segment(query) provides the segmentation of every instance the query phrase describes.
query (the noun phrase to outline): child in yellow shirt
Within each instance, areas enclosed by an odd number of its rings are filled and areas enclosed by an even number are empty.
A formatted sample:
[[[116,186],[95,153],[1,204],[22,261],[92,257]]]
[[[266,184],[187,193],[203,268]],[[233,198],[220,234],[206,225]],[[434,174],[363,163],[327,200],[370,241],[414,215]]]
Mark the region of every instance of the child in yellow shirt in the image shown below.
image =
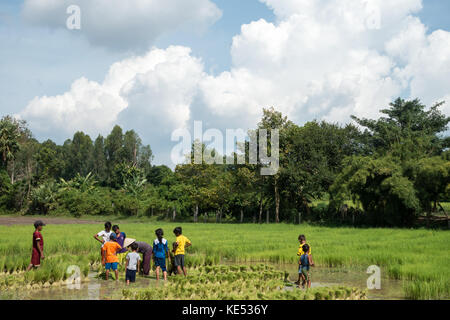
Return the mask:
[[[181,274],[183,270],[184,277],[185,276],[187,275],[187,273],[185,265],[185,248],[186,248],[192,245],[191,241],[186,237],[182,234],[182,228],[180,227],[176,227],[173,231],[176,237],[176,245],[174,255],[174,265],[176,266],[177,270],[177,274]]]

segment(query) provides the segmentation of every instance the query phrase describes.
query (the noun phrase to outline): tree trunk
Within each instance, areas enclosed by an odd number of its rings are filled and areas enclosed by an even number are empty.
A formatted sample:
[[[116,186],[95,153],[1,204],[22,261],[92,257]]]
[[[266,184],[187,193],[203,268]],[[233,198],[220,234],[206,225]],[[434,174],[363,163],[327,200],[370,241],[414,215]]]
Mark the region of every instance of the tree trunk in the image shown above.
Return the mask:
[[[173,210],[173,214],[172,219],[174,222],[176,218],[176,209],[174,206]]]
[[[298,212],[298,224],[301,224],[301,216],[302,214],[300,209]]]
[[[259,211],[259,219],[258,221],[261,225],[262,221],[262,214],[263,208],[262,193],[261,194],[260,198]]]
[[[11,184],[14,184],[15,182],[15,161],[13,158],[12,163],[12,167],[11,180]]]
[[[151,217],[153,217],[153,212],[154,208],[152,206],[151,211]]]
[[[207,223],[207,214],[205,211],[203,217],[204,215],[204,223]]]
[[[167,221],[169,214],[170,208],[167,208],[165,218]]]
[[[243,209],[241,206],[240,213],[240,223],[243,223],[244,213],[243,214]]]
[[[438,203],[440,204],[438,204],[441,209],[444,213],[447,219],[448,229],[450,229],[450,221],[447,213],[443,207],[442,206],[440,202]]]
[[[266,223],[269,224],[269,209],[267,209],[266,212]]]
[[[219,223],[223,222],[222,221],[222,215],[223,211],[222,206],[219,210]]]
[[[197,203],[195,208],[194,215],[194,221],[196,224],[198,217],[198,212],[199,210],[198,205]]]
[[[275,206],[276,204],[275,211],[275,222],[278,223],[279,223],[279,213],[280,201],[280,197],[278,187],[278,180],[275,176]]]

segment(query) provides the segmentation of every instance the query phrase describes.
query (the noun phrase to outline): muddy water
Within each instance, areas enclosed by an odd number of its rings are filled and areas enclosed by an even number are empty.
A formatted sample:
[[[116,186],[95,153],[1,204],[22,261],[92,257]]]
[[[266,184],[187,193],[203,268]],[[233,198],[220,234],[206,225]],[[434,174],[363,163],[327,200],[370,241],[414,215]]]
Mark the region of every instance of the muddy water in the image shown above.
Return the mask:
[[[338,268],[330,268],[312,267],[310,271],[311,283],[311,287],[318,287],[340,285],[351,287],[356,287],[360,289],[367,289],[367,280],[370,275],[366,273],[366,269],[362,269],[354,268],[350,269]],[[395,280],[381,277],[381,289],[366,290],[368,299],[375,300],[383,299],[384,300],[397,300],[404,299],[403,288],[403,281]],[[277,267],[289,272],[289,280],[294,281],[298,280],[298,265],[283,265]]]
[[[120,279],[116,281],[110,278],[108,281],[97,278],[97,272],[93,272],[88,275],[89,282],[83,282],[78,286],[72,285],[70,289],[68,286],[55,287],[32,290],[25,290],[21,289],[13,290],[7,290],[0,294],[0,299],[40,300],[116,300],[122,298],[122,290],[126,288],[142,288],[161,285],[161,280],[159,284],[153,277],[146,278],[140,277],[136,277],[136,282],[127,286],[124,280]]]
[[[122,295],[122,289],[128,288],[123,280],[116,281],[111,279],[107,281],[97,278],[97,273],[93,272],[89,274],[89,282],[81,283],[79,287],[71,288],[71,289],[66,286],[51,288],[32,290],[16,289],[18,290],[10,290],[0,293],[0,300],[4,299],[7,300],[15,299],[26,300],[110,300],[121,299]],[[366,282],[369,275],[365,273],[365,270],[353,269],[313,267],[310,272],[313,287],[341,285],[365,289],[367,286]],[[380,290],[368,290],[368,299],[403,299],[402,282],[399,281],[382,278]],[[155,278],[151,276],[149,278],[137,277],[135,284],[130,284],[129,288],[145,288],[151,286],[158,286],[163,285],[163,281],[157,282]],[[298,279],[297,265],[274,265],[277,269],[289,272],[289,280],[293,282]],[[287,291],[297,289],[294,287],[286,287]]]

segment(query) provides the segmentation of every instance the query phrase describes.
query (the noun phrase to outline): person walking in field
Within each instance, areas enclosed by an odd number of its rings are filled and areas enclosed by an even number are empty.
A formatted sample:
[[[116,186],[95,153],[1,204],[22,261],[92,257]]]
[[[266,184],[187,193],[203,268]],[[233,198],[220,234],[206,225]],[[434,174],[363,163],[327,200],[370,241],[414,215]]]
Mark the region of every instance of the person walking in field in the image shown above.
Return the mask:
[[[135,239],[130,238],[126,238],[124,242],[124,246],[127,248],[131,246],[132,243],[136,243],[138,246],[137,252],[142,254],[143,255],[141,272],[142,272],[144,276],[148,276],[150,272],[151,266],[151,261],[153,253],[153,247],[148,244],[149,243],[136,241]]]
[[[27,271],[31,270],[33,267],[38,268],[39,268],[41,263],[41,259],[45,259],[44,252],[44,242],[43,237],[41,233],[42,230],[45,225],[41,220],[39,220],[34,223],[35,232],[33,233],[32,250],[32,254],[31,261],[28,267],[27,266]]]
[[[180,227],[176,227],[173,231],[176,237],[176,246],[174,256],[174,264],[177,268],[177,274],[181,275],[183,271],[184,276],[187,276],[187,273],[185,265],[185,248],[186,248],[192,245],[191,241],[186,237],[182,234],[182,228]]]
[[[116,239],[117,243],[123,248],[117,253],[119,259],[119,263],[122,265],[124,261],[128,251],[126,247],[124,247],[124,243],[126,236],[126,234],[125,233],[120,231],[120,229],[118,225],[114,225],[112,228],[113,232],[116,234],[117,240]]]
[[[118,266],[119,260],[117,254],[122,248],[116,241],[116,233],[111,233],[110,237],[110,241],[103,244],[102,251],[102,263],[105,267],[106,271],[106,280],[110,279],[109,278],[109,273],[111,269],[115,272],[115,280],[118,281]]]
[[[299,273],[301,273],[303,279],[302,283],[302,287],[305,288],[305,284],[307,288],[311,288],[311,284],[309,270],[310,272],[310,266],[314,266],[312,259],[310,254],[308,254],[310,248],[308,244],[304,244],[302,247],[303,253],[300,257],[299,264]]]
[[[160,228],[155,231],[155,234],[158,238],[154,240],[153,245],[153,253],[155,262],[156,272],[156,279],[159,280],[160,269],[162,270],[164,279],[166,282],[167,278],[166,259],[169,255],[169,251],[167,241],[163,236],[164,234],[163,230]]]
[[[126,256],[126,263],[125,267],[126,271],[125,280],[126,278],[126,283],[128,286],[131,282],[135,282],[136,277],[136,273],[139,273],[140,265],[140,260],[141,260],[140,256],[137,252],[138,248],[138,246],[135,242],[130,245],[132,252],[128,253]]]
[[[301,234],[300,236],[299,234],[298,240],[300,244],[299,247],[297,254],[297,256],[301,257],[305,252],[303,251],[303,247],[306,243],[306,239],[305,235]],[[300,285],[300,282],[303,281],[303,276],[299,267],[299,272],[298,279],[295,283],[295,284]],[[311,261],[314,261],[312,260],[311,251],[311,247],[308,243],[308,249],[309,248],[307,253],[311,256]]]
[[[103,250],[102,249],[105,243],[109,241],[110,240],[110,236],[112,232],[111,229],[112,224],[109,221],[104,224],[105,229],[101,231],[94,235],[94,238],[102,244],[101,250],[101,254],[103,254]]]

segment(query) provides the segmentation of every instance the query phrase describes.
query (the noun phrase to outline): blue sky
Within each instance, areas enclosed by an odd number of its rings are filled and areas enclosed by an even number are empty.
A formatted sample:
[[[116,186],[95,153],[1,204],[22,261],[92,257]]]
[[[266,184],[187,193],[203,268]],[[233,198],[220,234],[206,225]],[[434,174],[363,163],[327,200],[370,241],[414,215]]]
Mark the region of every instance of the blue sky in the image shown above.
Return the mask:
[[[431,55],[437,50],[443,50],[442,43],[447,44],[447,33],[450,29],[450,1],[436,0],[422,0],[423,9],[414,14],[429,31],[421,36],[417,26],[410,29],[418,32],[416,38],[402,41],[401,30],[408,21],[406,14],[399,14],[401,21],[375,35],[371,32],[361,34],[369,40],[362,39],[353,49],[348,41],[348,51],[359,50],[368,46],[367,61],[362,61],[347,75],[337,69],[332,72],[320,69],[335,57],[331,49],[307,53],[281,41],[279,45],[287,53],[278,58],[278,39],[283,36],[308,46],[312,40],[294,32],[302,25],[294,22],[293,13],[308,13],[306,6],[297,12],[292,0],[265,0],[279,10],[287,13],[276,15],[266,4],[257,0],[189,0],[193,3],[211,5],[209,12],[194,18],[194,24],[207,25],[196,31],[176,22],[177,18],[186,19],[200,12],[198,8],[192,13],[176,12],[177,6],[170,8],[174,25],[163,26],[150,45],[162,49],[175,45],[191,48],[191,54],[186,58],[193,63],[191,72],[197,68],[192,58],[201,59],[202,74],[188,74],[187,79],[198,77],[199,81],[192,85],[192,91],[172,101],[166,96],[158,96],[155,88],[136,85],[136,77],[131,93],[127,94],[128,111],[117,118],[121,125],[130,128],[137,126],[145,142],[156,146],[161,142],[135,121],[140,115],[130,111],[154,112],[139,104],[137,92],[169,106],[178,103],[183,110],[172,114],[186,114],[186,103],[191,115],[166,125],[175,126],[185,122],[189,128],[195,116],[218,128],[252,126],[257,120],[256,106],[249,107],[242,115],[237,112],[252,104],[270,105],[273,101],[264,94],[273,93],[282,110],[299,123],[317,118],[340,122],[351,113],[374,114],[373,109],[398,94],[422,95],[427,103],[450,95],[442,86],[447,79],[444,74],[448,64],[444,60],[441,66],[435,66],[438,73],[425,73],[416,66],[424,55],[407,56],[406,52],[411,49]],[[61,143],[73,134],[70,124],[54,124],[74,116],[63,115],[51,122],[44,119],[57,113],[51,106],[59,101],[56,96],[68,94],[82,114],[86,100],[75,100],[71,87],[80,78],[100,84],[107,78],[108,71],[114,63],[145,55],[147,50],[131,46],[119,49],[93,43],[92,37],[103,37],[97,33],[86,36],[82,31],[71,31],[54,26],[51,9],[39,8],[37,22],[23,14],[23,0],[2,0],[0,4],[0,95],[1,99],[0,115],[19,114],[28,121],[37,138],[41,140],[49,138]],[[344,79],[364,69],[367,64],[375,75],[358,81],[375,81],[358,91],[349,84],[340,83],[340,90],[332,82],[337,78]],[[84,119],[77,119],[81,130],[86,130],[92,135],[105,134],[112,123],[99,124],[98,118],[94,123]],[[384,96],[362,111],[361,104],[371,100],[369,90],[382,92]],[[315,67],[321,76],[307,83],[297,70],[309,70],[304,74],[314,74]],[[242,37],[235,48],[236,64],[232,64],[231,47],[234,36]],[[329,68],[337,68],[350,57],[339,57]],[[265,20],[242,32],[241,26],[261,19]],[[101,108],[100,104],[111,98],[102,98],[91,108]],[[410,10],[420,0],[407,0]],[[437,30],[447,31],[423,40]],[[382,57],[369,58],[372,52],[378,52]],[[131,22],[134,16],[139,20],[139,13],[130,12]],[[391,61],[390,70],[386,71],[386,58]],[[132,32],[124,35],[123,41],[134,36]],[[23,112],[36,96],[36,103]],[[347,41],[345,32],[341,32],[342,42]],[[214,5],[222,11],[219,19]],[[316,94],[304,94],[305,90],[319,92]],[[390,46],[390,52],[384,57],[386,46]],[[301,66],[296,59],[307,59]],[[413,43],[420,43],[424,48],[416,48]],[[320,15],[311,18],[320,23]],[[423,88],[423,82],[430,84],[430,88]],[[431,86],[432,79],[441,85]],[[160,121],[154,120],[151,125],[157,126]],[[126,85],[117,94],[122,96]],[[153,72],[148,80],[155,81]],[[182,57],[184,53],[177,52],[176,57]],[[90,93],[82,88],[83,96]],[[47,104],[45,97],[53,99]],[[350,64],[345,68],[352,69],[354,65]],[[118,103],[117,110],[124,108]],[[170,0],[173,5],[179,0]],[[299,83],[297,91],[294,81]],[[281,25],[291,27],[285,30]],[[289,35],[286,30],[294,30]],[[326,0],[317,0],[326,4]],[[319,61],[312,61],[315,56]]]

